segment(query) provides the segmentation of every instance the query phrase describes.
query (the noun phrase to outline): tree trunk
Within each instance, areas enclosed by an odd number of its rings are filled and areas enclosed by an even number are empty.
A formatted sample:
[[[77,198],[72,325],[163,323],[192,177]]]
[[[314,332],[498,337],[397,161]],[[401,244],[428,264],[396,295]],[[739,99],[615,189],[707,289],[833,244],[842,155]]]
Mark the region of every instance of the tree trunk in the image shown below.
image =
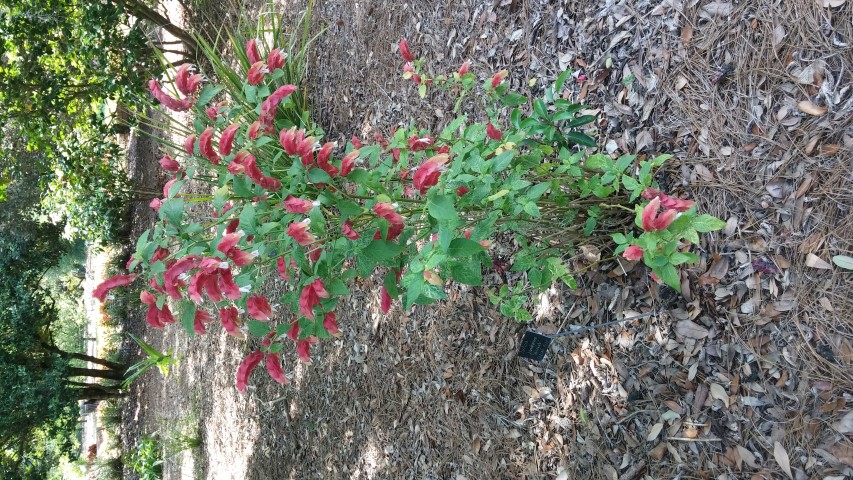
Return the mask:
[[[134,16],[144,19],[160,27],[182,41],[183,41],[188,50],[188,54],[194,58],[198,50],[198,45],[194,38],[188,33],[175,25],[167,18],[155,10],[142,3],[135,0],[113,0],[118,6]]]
[[[109,368],[107,369],[123,371],[126,370],[127,366],[96,357],[81,353],[64,351],[50,344],[44,344],[45,348],[51,352],[56,354],[65,359],[74,359],[97,364]]]
[[[98,388],[106,390],[115,391],[120,391],[120,385],[106,385],[95,383],[89,383],[66,380],[63,382],[67,385],[75,387],[92,388]]]
[[[75,377],[79,376],[100,378],[116,380],[120,381],[124,379],[124,370],[108,370],[71,367],[69,367],[68,377]]]
[[[87,387],[89,388],[74,389],[78,400],[94,401],[101,400],[105,400],[124,397],[126,394],[117,390],[109,390],[93,387]]]

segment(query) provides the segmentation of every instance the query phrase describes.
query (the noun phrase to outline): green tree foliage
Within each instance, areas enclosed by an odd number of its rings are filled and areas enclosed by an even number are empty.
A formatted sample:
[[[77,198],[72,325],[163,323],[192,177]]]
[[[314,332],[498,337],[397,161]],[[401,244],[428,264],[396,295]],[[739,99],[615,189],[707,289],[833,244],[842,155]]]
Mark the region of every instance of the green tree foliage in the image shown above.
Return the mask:
[[[58,321],[58,312],[54,301],[40,286],[44,273],[58,262],[70,245],[59,237],[60,227],[39,222],[32,217],[22,214],[32,210],[34,199],[14,182],[9,188],[15,202],[0,202],[0,270],[4,273],[0,278],[0,389],[3,393],[0,397],[0,478],[41,478],[46,468],[71,447],[78,416],[77,400],[110,398],[119,394],[118,389],[78,381],[79,377],[94,376],[118,382],[123,378],[123,366],[58,348],[54,341],[53,331]],[[82,361],[100,362],[107,370],[88,370],[79,366]]]
[[[146,80],[157,74],[161,66],[148,39],[156,25],[164,28],[195,49],[192,38],[146,4],[131,0],[92,1],[88,0],[20,0],[0,3],[0,124],[4,130],[0,140],[0,200],[10,197],[6,189],[9,182],[35,171],[44,194],[44,204],[54,222],[64,222],[70,226],[65,235],[91,239],[116,240],[116,225],[120,223],[130,188],[123,170],[123,154],[115,142],[115,133],[125,131],[126,125],[119,124],[117,110],[132,109],[150,104],[145,85]],[[159,45],[171,51],[179,47]]]

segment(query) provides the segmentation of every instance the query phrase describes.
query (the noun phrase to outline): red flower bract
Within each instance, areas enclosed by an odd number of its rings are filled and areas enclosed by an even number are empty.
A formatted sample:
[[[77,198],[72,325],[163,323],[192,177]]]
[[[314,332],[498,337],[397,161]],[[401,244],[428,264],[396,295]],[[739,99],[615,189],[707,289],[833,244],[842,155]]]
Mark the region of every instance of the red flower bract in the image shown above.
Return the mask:
[[[642,194],[643,198],[650,200],[656,197],[660,197],[661,205],[666,209],[671,209],[680,212],[688,211],[695,203],[694,201],[681,199],[669,196],[653,188],[647,188]]]
[[[342,334],[339,329],[338,325],[336,321],[336,316],[334,312],[329,312],[325,314],[323,324],[324,329],[331,335],[335,337],[341,336]]]
[[[253,352],[244,358],[238,368],[236,382],[236,387],[241,393],[245,393],[247,389],[248,379],[252,372],[264,358],[263,351],[258,350]]]
[[[174,173],[180,171],[180,164],[174,159],[168,155],[164,155],[159,161],[159,163],[164,170]]]
[[[301,222],[295,222],[290,224],[286,233],[286,234],[290,236],[300,245],[305,246],[312,244],[316,241],[316,237],[308,231],[308,224]]]
[[[267,64],[270,71],[273,72],[277,69],[281,68],[284,64],[284,57],[279,47],[271,51],[268,55],[267,60]]]
[[[636,245],[630,245],[623,253],[623,257],[629,260],[635,261],[643,258],[643,250],[640,246]]]
[[[660,197],[655,197],[643,209],[641,217],[642,228],[646,231],[658,231],[665,230],[672,222],[679,213],[675,210],[670,209],[658,214],[661,203]]]
[[[359,155],[359,149],[353,150],[342,159],[339,175],[345,177],[351,172],[354,167],[355,161]]]
[[[491,123],[489,123],[486,128],[487,138],[494,140],[501,140],[504,133],[499,130]]]
[[[297,342],[297,353],[302,363],[307,364],[311,364],[310,351],[310,345],[318,343],[318,339],[314,337],[309,337],[305,339]]]
[[[389,222],[389,226],[387,234],[387,240],[392,241],[397,238],[403,229],[403,217],[395,211],[393,205],[383,202],[379,202],[374,205],[373,210],[377,216],[384,219]],[[380,238],[381,236],[380,232],[377,232],[374,236],[374,238]]]
[[[221,252],[227,256],[230,251],[238,244],[243,235],[243,232],[237,232],[233,233],[228,233],[223,235],[216,249]]]
[[[209,314],[202,310],[197,310],[194,316],[193,330],[196,334],[201,335],[207,334],[206,333],[205,318],[209,318]]]
[[[236,300],[242,298],[242,293],[234,281],[230,269],[219,269],[219,287],[226,297],[232,300]]]
[[[230,155],[232,148],[233,141],[241,125],[235,123],[229,126],[225,129],[221,135],[219,143],[219,153],[222,155]]]
[[[128,274],[124,275],[116,275],[107,279],[97,286],[92,293],[93,297],[103,302],[108,292],[115,288],[129,285],[139,276],[136,274]]]
[[[194,135],[190,135],[184,139],[184,147],[187,154],[191,156],[194,155],[194,148],[196,140],[196,136]]]
[[[199,149],[202,155],[206,157],[209,161],[215,165],[219,165],[220,159],[214,150],[212,143],[213,127],[208,126],[199,137]]]
[[[335,146],[335,142],[328,142],[323,145],[321,149],[317,154],[316,161],[317,165],[331,177],[333,177],[337,175],[339,171],[337,167],[329,163],[329,159]]]
[[[329,298],[329,294],[325,289],[324,285],[321,280],[317,279],[307,286],[303,287],[299,300],[300,314],[304,317],[310,319],[314,319],[314,307],[320,304],[320,298]]]
[[[262,61],[258,61],[252,65],[247,74],[247,81],[250,85],[255,86],[259,85],[263,79],[265,74],[270,72],[266,66]]]
[[[413,62],[415,59],[414,55],[411,52],[408,44],[405,39],[401,39],[399,43],[399,50],[402,57],[406,62]]]
[[[413,135],[407,139],[411,151],[414,152],[420,151],[425,149],[434,143],[434,140],[428,136],[421,138],[420,139],[417,135]]]
[[[279,274],[283,280],[287,281],[291,279],[291,278],[287,270],[288,265],[284,257],[279,257],[276,262],[277,269]],[[293,259],[290,259],[291,264],[294,264]]]
[[[192,100],[188,98],[179,100],[165,93],[161,88],[159,84],[155,79],[150,80],[148,85],[152,95],[164,106],[169,109],[178,112],[188,110],[192,104]]]
[[[279,354],[275,353],[266,354],[266,367],[268,373],[272,379],[281,384],[286,384],[290,382],[284,374],[281,364]]]
[[[343,235],[352,240],[356,240],[360,238],[360,234],[359,234],[352,228],[353,224],[351,220],[347,219],[342,225],[341,231]]]
[[[491,85],[493,89],[501,85],[504,81],[508,74],[508,70],[502,70],[494,74],[491,81]]]
[[[185,95],[191,95],[195,93],[203,77],[201,74],[190,75],[190,73],[193,68],[191,64],[187,64],[185,63],[178,68],[175,79],[175,84],[180,92]]]
[[[314,206],[312,201],[308,200],[300,199],[291,195],[286,198],[283,203],[287,212],[305,214],[309,212]]]
[[[268,321],[272,315],[272,309],[266,297],[259,295],[258,295],[247,298],[247,310],[250,316],[255,319],[261,321]]]
[[[391,297],[385,286],[381,286],[381,298],[380,307],[383,314],[387,314],[390,310],[392,301]]]
[[[441,171],[441,167],[447,163],[449,159],[448,154],[439,154],[430,158],[420,166],[414,175],[413,180],[414,186],[422,195],[426,193],[429,188],[437,184]]]
[[[468,72],[470,65],[470,61],[465,61],[460,67],[458,71],[459,76],[463,76],[468,73]]]
[[[246,42],[245,48],[247,57],[249,61],[249,64],[254,64],[260,61],[260,56],[258,52],[256,39],[251,39]]]
[[[220,320],[224,328],[230,335],[241,338],[244,336],[240,331],[238,321],[239,312],[234,306],[221,308],[219,312]]]

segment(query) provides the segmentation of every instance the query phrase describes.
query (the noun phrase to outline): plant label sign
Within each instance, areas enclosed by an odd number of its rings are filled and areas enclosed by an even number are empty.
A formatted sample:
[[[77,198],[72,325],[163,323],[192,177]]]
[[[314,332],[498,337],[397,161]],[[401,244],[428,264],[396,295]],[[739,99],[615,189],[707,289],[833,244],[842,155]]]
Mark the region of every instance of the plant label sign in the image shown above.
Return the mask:
[[[525,332],[521,341],[520,348],[518,355],[523,358],[527,358],[532,360],[541,361],[547,352],[551,342],[552,338],[548,336],[531,331]]]

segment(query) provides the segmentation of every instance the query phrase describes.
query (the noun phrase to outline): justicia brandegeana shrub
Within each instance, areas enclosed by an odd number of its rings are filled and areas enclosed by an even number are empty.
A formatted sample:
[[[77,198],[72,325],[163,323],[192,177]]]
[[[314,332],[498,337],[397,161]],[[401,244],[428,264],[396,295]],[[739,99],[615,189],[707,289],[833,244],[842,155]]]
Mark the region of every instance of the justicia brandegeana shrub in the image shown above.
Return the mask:
[[[387,139],[378,134],[369,145],[354,136],[344,147],[321,141],[318,128],[302,127],[282,119],[296,86],[278,83],[280,60],[275,49],[261,57],[253,40],[245,45],[249,64],[242,91],[230,91],[230,100],[216,101],[217,90],[184,65],[175,74],[176,94],[168,94],[152,79],[151,92],[168,109],[190,111],[195,117],[180,151],[162,157],[161,166],[174,175],[151,205],[159,214],[159,223],[141,236],[127,269],[133,273],[108,279],[95,293],[101,298],[111,289],[140,279],[146,283],[140,299],[148,307],[147,322],[156,329],[178,321],[192,334],[205,334],[216,319],[229,334],[242,338],[247,334],[262,339],[261,347],[246,356],[237,371],[237,389],[245,391],[251,371],[263,361],[272,379],[287,384],[279,355],[293,345],[300,360],[309,363],[311,347],[321,339],[341,334],[335,309],[339,298],[348,294],[347,280],[380,275],[381,310],[386,314],[397,299],[404,309],[445,299],[446,281],[482,286],[482,269],[492,264],[489,252],[497,232],[511,232],[518,247],[510,269],[525,273],[526,283],[503,287],[491,295],[503,313],[523,321],[530,318],[524,305],[530,291],[542,290],[559,280],[576,286],[564,258],[580,245],[596,245],[617,255],[647,264],[659,280],[678,289],[678,266],[699,258],[689,248],[700,240],[697,234],[721,228],[724,223],[708,215],[697,215],[695,203],[656,191],[652,174],[668,157],[587,155],[583,147],[595,147],[595,141],[580,130],[597,118],[580,114],[583,107],[560,97],[570,73],[563,73],[527,111],[530,99],[509,90],[505,69],[478,83],[467,62],[453,74],[431,77],[402,40],[403,76],[416,84],[422,97],[433,87],[458,95],[455,112],[461,111],[466,98],[479,98],[487,119],[478,122],[460,114],[436,134],[411,126],[398,128]],[[277,275],[286,282],[283,293],[272,300],[257,292],[267,279]],[[183,191],[190,180],[210,183],[210,193],[194,194]],[[207,206],[207,212],[188,211],[197,204]]]

